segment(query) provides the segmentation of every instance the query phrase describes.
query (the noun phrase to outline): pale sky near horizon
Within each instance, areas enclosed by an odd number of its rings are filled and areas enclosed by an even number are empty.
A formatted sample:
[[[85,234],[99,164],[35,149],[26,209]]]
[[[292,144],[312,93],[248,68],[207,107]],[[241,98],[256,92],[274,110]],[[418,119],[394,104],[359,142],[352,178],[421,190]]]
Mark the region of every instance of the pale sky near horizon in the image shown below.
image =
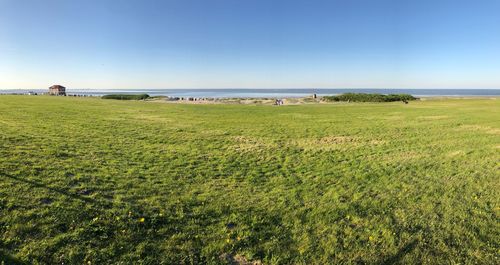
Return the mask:
[[[492,88],[500,88],[500,1],[496,0],[308,0],[299,1],[287,0],[81,0],[0,0],[0,89],[26,89],[45,88],[53,84],[62,84],[69,88],[152,88]]]

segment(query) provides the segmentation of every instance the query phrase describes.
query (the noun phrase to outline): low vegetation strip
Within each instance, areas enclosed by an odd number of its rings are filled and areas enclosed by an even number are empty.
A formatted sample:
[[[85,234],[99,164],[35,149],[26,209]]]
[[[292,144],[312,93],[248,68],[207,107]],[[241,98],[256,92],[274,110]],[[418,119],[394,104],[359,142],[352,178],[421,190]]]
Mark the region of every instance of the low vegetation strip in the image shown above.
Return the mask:
[[[382,94],[357,93],[346,93],[341,95],[329,96],[324,96],[323,99],[325,101],[333,101],[366,102],[387,102],[402,101],[406,101],[417,100],[414,96],[407,94],[390,94],[386,95]]]
[[[95,98],[32,96],[0,96],[0,263],[11,264],[229,264],[386,264],[499,264],[500,233],[499,160],[500,100],[435,100],[417,101],[411,104],[324,104],[289,106],[243,105],[154,104],[140,101],[102,100]]]
[[[104,99],[108,99],[125,100],[143,100],[149,98],[149,95],[147,94],[108,94],[110,95],[105,95],[100,98]]]

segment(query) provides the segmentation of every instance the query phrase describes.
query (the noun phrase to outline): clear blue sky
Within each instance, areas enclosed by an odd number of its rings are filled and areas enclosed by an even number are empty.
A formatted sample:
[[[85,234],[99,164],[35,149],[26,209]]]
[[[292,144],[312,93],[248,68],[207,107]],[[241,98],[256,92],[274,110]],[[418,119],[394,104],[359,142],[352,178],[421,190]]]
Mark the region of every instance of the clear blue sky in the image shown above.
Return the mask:
[[[0,89],[17,88],[44,88],[56,83],[72,88],[319,88],[500,88],[500,0],[305,0],[301,1],[285,0],[67,0],[0,0]]]

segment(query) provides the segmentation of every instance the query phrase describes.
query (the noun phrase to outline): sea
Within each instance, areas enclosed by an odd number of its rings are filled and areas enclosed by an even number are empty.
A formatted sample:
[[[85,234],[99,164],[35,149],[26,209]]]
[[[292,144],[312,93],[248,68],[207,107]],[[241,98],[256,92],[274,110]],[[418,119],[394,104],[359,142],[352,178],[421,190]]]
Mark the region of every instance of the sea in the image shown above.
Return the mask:
[[[214,88],[216,89],[78,89],[66,88],[67,94],[72,95],[100,96],[108,94],[140,94],[145,93],[151,96],[185,97],[202,98],[282,98],[305,97],[314,94],[319,96],[334,95],[351,92],[356,93],[404,94],[410,94],[417,97],[479,97],[500,96],[500,89],[401,89],[397,88],[379,89],[364,89],[358,88],[354,89],[342,88],[329,89],[325,88],[314,88],[290,89],[286,88],[276,89],[254,89],[246,88],[230,89],[226,88],[222,89]],[[48,89],[12,89],[8,90],[0,90],[0,94],[9,94],[46,93]]]

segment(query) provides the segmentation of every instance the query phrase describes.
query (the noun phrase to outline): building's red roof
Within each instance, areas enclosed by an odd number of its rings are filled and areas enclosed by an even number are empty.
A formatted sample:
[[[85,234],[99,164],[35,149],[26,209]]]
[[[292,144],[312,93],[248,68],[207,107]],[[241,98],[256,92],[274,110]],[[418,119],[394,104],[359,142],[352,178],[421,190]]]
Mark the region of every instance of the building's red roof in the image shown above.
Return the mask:
[[[51,89],[56,89],[60,90],[61,89],[65,89],[65,87],[60,85],[54,85],[48,88]]]

